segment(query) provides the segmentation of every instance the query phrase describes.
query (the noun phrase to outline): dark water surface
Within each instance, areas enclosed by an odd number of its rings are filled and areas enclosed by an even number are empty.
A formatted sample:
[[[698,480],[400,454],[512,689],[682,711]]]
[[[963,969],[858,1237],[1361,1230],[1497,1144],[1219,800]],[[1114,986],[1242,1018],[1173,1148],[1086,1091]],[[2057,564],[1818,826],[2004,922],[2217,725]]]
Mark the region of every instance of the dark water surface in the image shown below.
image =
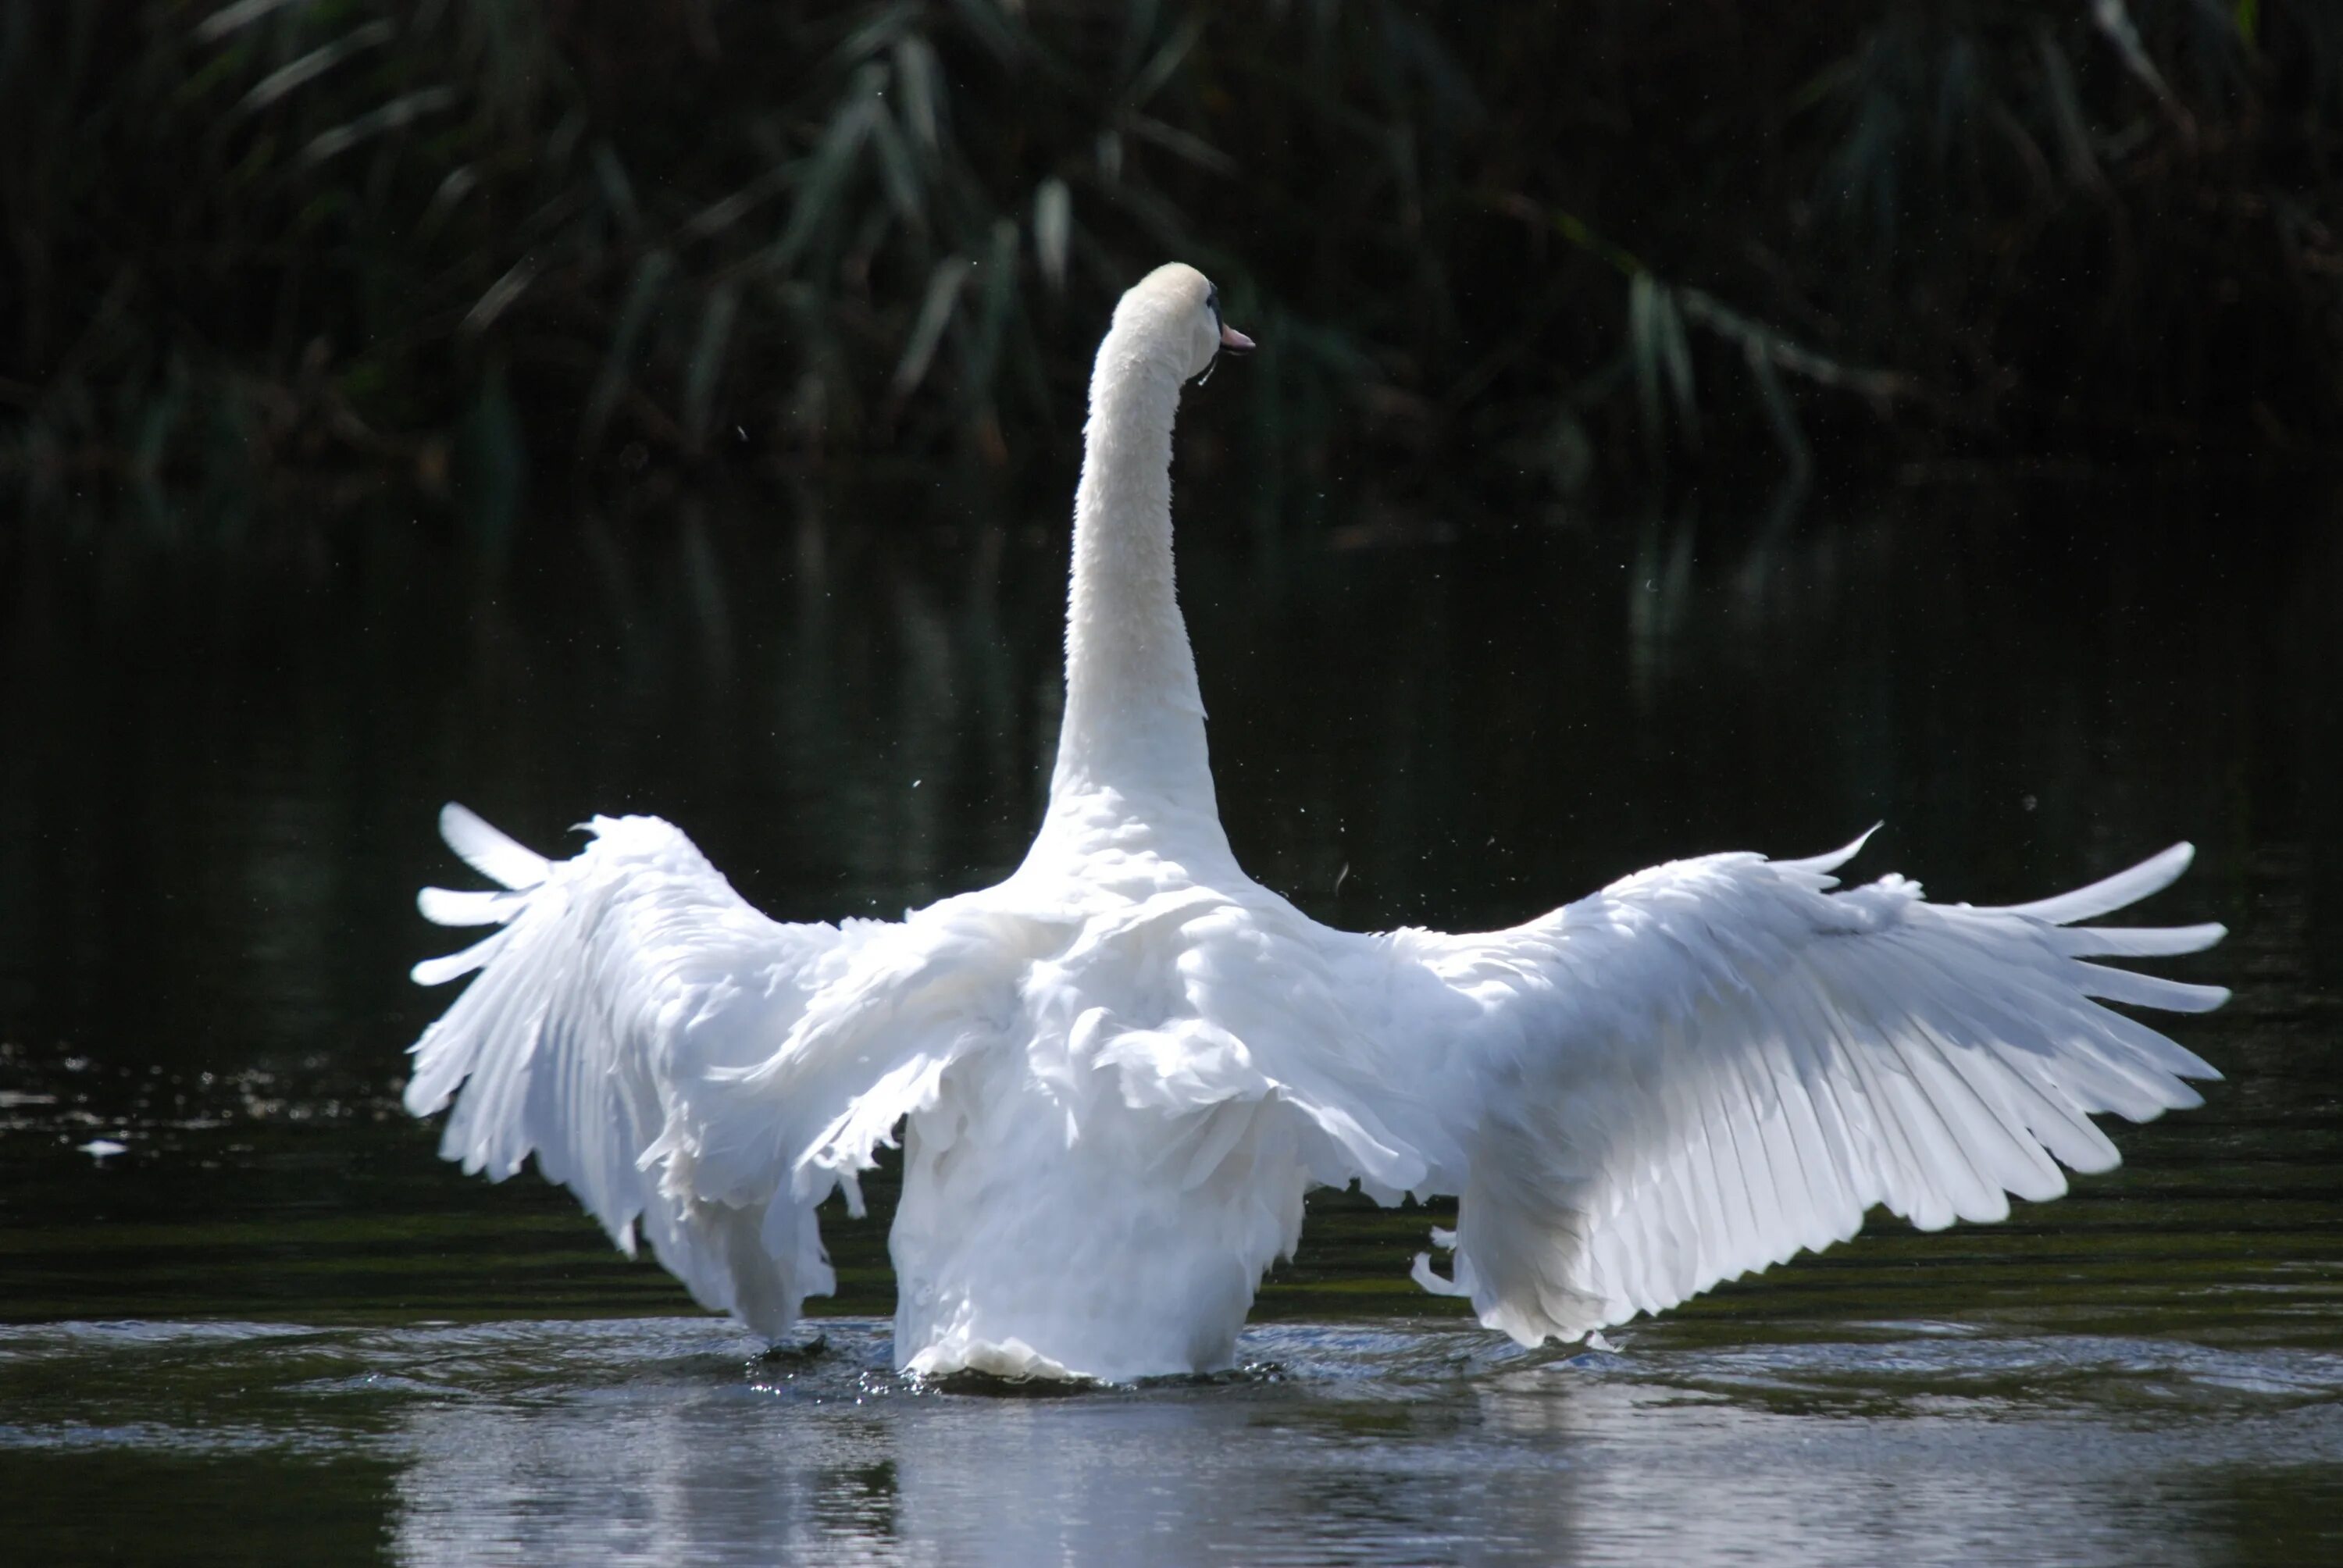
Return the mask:
[[[920,480],[860,498],[709,503],[625,525],[541,520],[489,548],[377,509],[268,534],[230,560],[120,525],[24,543],[0,577],[0,1467],[12,1556],[842,1562],[2302,1562],[2343,1554],[2343,846],[2335,820],[2343,736],[2343,538],[2331,501],[2072,488],[1890,497],[1773,523],[1733,514],[1592,528],[1449,528],[1423,510],[1348,497],[1330,543],[1188,528],[1181,560],[1230,836],[1252,872],[1322,920],[1357,927],[1510,922],[1654,860],[1728,847],[1808,854],[1887,819],[1856,872],[1906,871],[1944,898],[1995,902],[2056,890],[2190,837],[2198,865],[2151,913],[2229,922],[2229,943],[2163,970],[2237,987],[2231,1007],[2176,1032],[2228,1074],[2201,1110],[2116,1132],[2127,1163],[2002,1225],[1919,1236],[1899,1223],[1613,1335],[1620,1352],[1517,1351],[1405,1281],[1432,1215],[1317,1194],[1302,1255],[1272,1280],[1230,1378],[1055,1397],[905,1383],[888,1370],[883,1181],[869,1223],[825,1221],[843,1287],[818,1346],[775,1357],[637,1264],[532,1175],[498,1188],[460,1177],[395,1107],[406,1045],[440,1004],[403,972],[446,942],[412,912],[414,886],[461,878],[430,829],[449,797],[548,849],[592,811],[654,810],[683,825],[749,899],[784,919],[898,910],[1003,874],[1036,821],[1056,721],[1063,512]]]

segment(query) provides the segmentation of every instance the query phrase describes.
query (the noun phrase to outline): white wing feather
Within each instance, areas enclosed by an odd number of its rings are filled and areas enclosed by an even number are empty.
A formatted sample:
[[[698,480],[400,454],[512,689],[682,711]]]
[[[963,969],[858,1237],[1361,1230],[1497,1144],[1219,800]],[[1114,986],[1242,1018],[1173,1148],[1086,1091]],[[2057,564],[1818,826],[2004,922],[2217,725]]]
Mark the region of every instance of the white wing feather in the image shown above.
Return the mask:
[[[1725,1280],[1853,1236],[1875,1202],[1926,1228],[2006,1217],[2009,1194],[2046,1200],[2066,1190],[2059,1164],[2091,1172],[2119,1162],[2088,1113],[2112,1111],[2136,1121],[2200,1102],[2184,1080],[2219,1077],[2206,1061],[2100,1000],[2187,1012],[2218,1007],[2228,993],[2085,961],[2195,951],[2219,940],[2223,928],[2069,929],[2167,887],[2190,860],[2185,844],[2086,890],[2010,910],[1929,904],[1900,877],[1835,895],[1829,870],[1860,847],[1783,863],[1741,853],[1662,865],[1513,930],[1469,937],[1406,930],[1388,936],[1394,1044],[1413,1043],[1424,1104],[1419,1143],[1458,1150],[1460,1207],[1453,1283],[1416,1264],[1426,1288],[1469,1296],[1484,1323],[1528,1342],[1578,1334],[1673,1305]]]
[[[571,860],[548,863],[460,807],[446,807],[440,825],[450,848],[506,889],[475,893],[426,889],[417,901],[427,917],[447,925],[497,924],[501,928],[462,953],[417,965],[416,980],[435,985],[477,970],[479,976],[417,1042],[405,1104],[418,1116],[438,1111],[462,1091],[443,1135],[442,1154],[499,1181],[534,1156],[543,1175],[570,1188],[630,1255],[639,1222],[661,1261],[704,1303],[777,1336],[794,1322],[804,1296],[834,1289],[812,1210],[892,1126],[903,1101],[860,1109],[878,1131],[834,1162],[807,1172],[798,1164],[900,1060],[834,1060],[799,1028],[811,994],[850,968],[883,921],[797,926],[772,921],[746,904],[679,830],[655,818],[594,819],[594,842]],[[762,1092],[743,1091],[739,1079],[759,1073]]]

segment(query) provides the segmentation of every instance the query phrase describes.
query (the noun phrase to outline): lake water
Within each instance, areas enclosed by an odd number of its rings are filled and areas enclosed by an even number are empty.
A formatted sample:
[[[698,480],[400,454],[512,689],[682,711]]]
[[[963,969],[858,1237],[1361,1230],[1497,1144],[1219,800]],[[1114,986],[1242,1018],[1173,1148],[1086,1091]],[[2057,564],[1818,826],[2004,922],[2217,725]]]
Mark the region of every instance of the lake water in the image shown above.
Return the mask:
[[[1615,1352],[1517,1350],[1404,1278],[1438,1214],[1316,1194],[1302,1255],[1272,1277],[1231,1376],[1081,1394],[905,1382],[889,1372],[883,1180],[868,1223],[826,1219],[842,1291],[781,1353],[694,1310],[657,1268],[618,1259],[568,1198],[528,1175],[498,1188],[459,1175],[396,1107],[405,1047],[442,1001],[403,977],[446,940],[412,912],[415,886],[462,878],[430,826],[450,797],[544,849],[592,811],[655,810],[685,827],[749,899],[784,919],[895,911],[1004,873],[1035,823],[1056,729],[1063,501],[915,476],[860,492],[709,498],[473,534],[378,505],[254,525],[232,551],[137,516],[28,532],[0,566],[0,1479],[24,1558],[397,1557],[415,1561],[2290,1563],[2343,1555],[2343,859],[2334,805],[2343,748],[2343,514],[2331,498],[2170,487],[1913,490],[1768,516],[1715,507],[1602,525],[1478,519],[1332,487],[1336,528],[1187,525],[1181,560],[1231,839],[1253,873],[1322,920],[1357,927],[1508,923],[1654,860],[1729,847],[1810,854],[1887,820],[1856,872],[1906,871],[1942,898],[1993,902],[2056,891],[2190,837],[2198,865],[2152,912],[2230,924],[2223,948],[2161,969],[2238,988],[2231,1007],[2176,1031],[2228,1074],[2201,1110],[2115,1133],[2127,1163],[2002,1225],[1922,1235],[1881,1216],[1865,1238],[1613,1333]],[[1200,487],[1183,517],[1250,516]]]

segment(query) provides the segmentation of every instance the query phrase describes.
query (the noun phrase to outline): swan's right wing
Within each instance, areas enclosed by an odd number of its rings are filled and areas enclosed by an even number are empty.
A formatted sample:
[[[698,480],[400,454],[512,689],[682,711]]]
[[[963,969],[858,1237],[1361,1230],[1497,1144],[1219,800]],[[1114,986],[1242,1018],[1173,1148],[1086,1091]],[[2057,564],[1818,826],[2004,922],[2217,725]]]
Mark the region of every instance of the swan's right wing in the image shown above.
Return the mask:
[[[416,1044],[406,1108],[422,1117],[457,1101],[442,1141],[442,1155],[501,1181],[534,1156],[543,1175],[570,1188],[630,1256],[639,1225],[663,1262],[704,1303],[777,1336],[794,1322],[804,1296],[834,1289],[812,1209],[832,1188],[831,1171],[801,1171],[806,1155],[860,1108],[884,1136],[906,1066],[857,1053],[833,1060],[798,1027],[819,990],[851,969],[856,952],[898,927],[877,921],[779,924],[746,904],[680,831],[656,818],[595,819],[593,842],[571,860],[547,861],[459,807],[448,805],[440,823],[450,848],[502,888],[476,893],[425,889],[421,910],[438,924],[500,927],[467,951],[417,965],[415,980],[435,985],[477,970],[478,978]]]
[[[1405,931],[1386,938],[1392,1029],[1413,1062],[1410,1141],[1436,1154],[1433,1187],[1461,1193],[1453,1286],[1418,1266],[1427,1288],[1471,1296],[1483,1322],[1528,1342],[1580,1333],[1674,1304],[1723,1281],[1852,1236],[1875,1203],[1928,1228],[2006,1216],[2009,1192],[2038,1201],[2066,1190],[2057,1163],[2094,1171],[2117,1163],[2117,1149],[2087,1118],[2102,1111],[2140,1121],[2199,1100],[2185,1081],[2219,1076],[2195,1054],[2102,1002],[2193,1012],[2219,1005],[2227,993],[2088,961],[2193,952],[2219,940],[2221,927],[2113,929],[2073,924],[2124,907],[2173,881],[2190,857],[2181,845],[2093,887],[2030,905],[1997,910],[1932,903],[1899,877],[1835,894],[1830,871],[1855,849],[1805,862],[1725,854],[1654,868],[1520,928],[1474,936]]]

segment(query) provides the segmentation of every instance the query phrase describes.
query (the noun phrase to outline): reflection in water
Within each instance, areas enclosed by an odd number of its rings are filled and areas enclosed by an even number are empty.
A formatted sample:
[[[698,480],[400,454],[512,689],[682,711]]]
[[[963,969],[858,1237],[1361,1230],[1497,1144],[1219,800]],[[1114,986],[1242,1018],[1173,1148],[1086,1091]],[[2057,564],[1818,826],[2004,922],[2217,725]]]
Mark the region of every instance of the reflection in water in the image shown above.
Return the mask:
[[[2113,1563],[2217,1559],[2234,1545],[2220,1511],[2229,1468],[2343,1460],[2343,1364],[2330,1359],[2271,1394],[2200,1386],[2168,1351],[2118,1345],[2004,1347],[1986,1355],[1991,1382],[1965,1393],[1931,1392],[1925,1372],[1874,1371],[1866,1347],[1809,1347],[1776,1382],[1761,1358],[1697,1354],[1542,1362],[1468,1335],[1282,1329],[1252,1334],[1249,1351],[1282,1365],[1282,1381],[1038,1400],[911,1393],[878,1377],[884,1345],[840,1332],[840,1356],[866,1369],[850,1392],[841,1372],[752,1397],[732,1382],[651,1382],[536,1404],[418,1408],[404,1425],[398,1544],[417,1560],[461,1561],[493,1541],[532,1561],[601,1547],[649,1558],[1046,1563],[1562,1561],[1959,1563],[2040,1560]],[[1796,1377],[1819,1372],[1851,1384],[1845,1408],[1804,1408]],[[2155,1431],[2125,1421],[2126,1394],[2175,1402]],[[2089,1395],[2073,1405],[2028,1397],[2036,1378]],[[1966,1344],[1936,1370],[1975,1377]],[[2298,1518],[2343,1498],[2332,1480]]]
[[[363,1463],[392,1472],[386,1522],[394,1553],[408,1562],[1232,1563],[2195,1563],[2316,1553],[2343,1503],[2343,1356],[2083,1339],[1984,1340],[1923,1324],[1875,1325],[1872,1340],[1715,1352],[1646,1330],[1622,1355],[1535,1356],[1453,1329],[1268,1327],[1247,1334],[1251,1375],[1074,1394],[923,1389],[889,1372],[883,1324],[835,1322],[819,1355],[753,1359],[753,1342],[706,1319],[379,1331],[14,1331],[0,1337],[0,1384],[13,1398],[0,1449],[90,1442],[192,1456],[243,1442],[236,1416],[265,1416],[290,1464]],[[154,1373],[200,1355],[226,1408],[173,1413]],[[86,1385],[72,1411],[27,1382],[32,1357]]]

